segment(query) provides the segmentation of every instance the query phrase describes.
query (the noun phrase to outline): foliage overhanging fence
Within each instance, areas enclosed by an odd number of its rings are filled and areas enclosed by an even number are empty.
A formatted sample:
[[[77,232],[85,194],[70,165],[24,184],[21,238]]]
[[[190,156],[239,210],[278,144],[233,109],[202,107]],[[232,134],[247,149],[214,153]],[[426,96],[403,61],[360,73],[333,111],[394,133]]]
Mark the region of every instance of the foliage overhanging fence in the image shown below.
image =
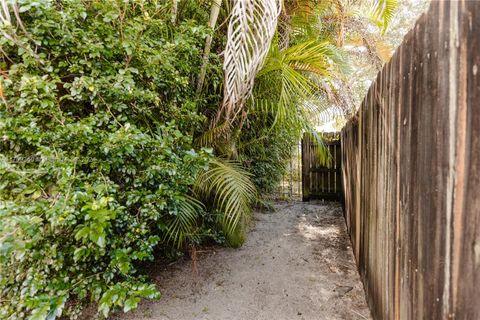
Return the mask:
[[[388,64],[384,67],[365,99],[359,112],[342,131],[343,173],[345,181],[346,219],[356,258],[372,312],[376,319],[480,319],[480,203],[480,1],[434,1],[427,14],[421,17]]]
[[[309,133],[305,133],[302,140],[302,197],[303,201],[308,201],[312,199],[329,200],[340,200],[342,191],[341,172],[341,152],[339,134],[332,131],[332,133],[319,133],[319,138],[323,141],[324,147],[328,152],[330,158],[326,161],[319,156],[319,146],[315,142],[315,138]]]

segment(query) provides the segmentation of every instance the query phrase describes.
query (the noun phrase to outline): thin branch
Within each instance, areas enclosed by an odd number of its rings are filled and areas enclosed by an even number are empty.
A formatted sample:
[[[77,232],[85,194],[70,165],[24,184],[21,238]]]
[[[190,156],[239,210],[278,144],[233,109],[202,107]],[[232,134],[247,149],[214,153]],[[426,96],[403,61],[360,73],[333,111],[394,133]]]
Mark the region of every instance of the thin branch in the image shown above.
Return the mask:
[[[199,76],[197,84],[197,88],[196,93],[198,97],[202,90],[204,83],[206,74],[206,70],[208,62],[208,57],[210,53],[211,49],[212,39],[213,41],[213,35],[209,35],[206,40],[205,48],[204,51],[203,60]],[[211,8],[210,19],[208,25],[214,31],[218,17],[221,5],[222,5],[222,0],[213,0]]]

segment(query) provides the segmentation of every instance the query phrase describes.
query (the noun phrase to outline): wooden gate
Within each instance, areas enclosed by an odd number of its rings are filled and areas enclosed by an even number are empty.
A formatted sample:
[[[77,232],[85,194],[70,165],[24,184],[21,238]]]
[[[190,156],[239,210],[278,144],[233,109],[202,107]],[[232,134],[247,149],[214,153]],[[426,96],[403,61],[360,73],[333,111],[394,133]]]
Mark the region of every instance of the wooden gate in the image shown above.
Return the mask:
[[[304,134],[302,141],[302,197],[303,201],[308,201],[312,199],[331,200],[335,200],[340,201],[342,197],[341,156],[341,145],[338,133],[324,133],[319,135],[328,149],[331,157],[326,165],[321,163],[319,155],[318,147],[314,142],[314,137],[310,134]]]

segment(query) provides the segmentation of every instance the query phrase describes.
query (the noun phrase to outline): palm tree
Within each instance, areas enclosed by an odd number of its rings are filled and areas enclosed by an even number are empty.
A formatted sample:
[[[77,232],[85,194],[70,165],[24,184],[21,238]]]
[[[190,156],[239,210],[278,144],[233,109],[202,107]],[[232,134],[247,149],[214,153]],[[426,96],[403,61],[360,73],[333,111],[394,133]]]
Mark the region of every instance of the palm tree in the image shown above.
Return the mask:
[[[306,54],[316,53],[311,47],[312,41],[319,41],[341,48],[348,36],[359,35],[367,48],[373,59],[378,59],[382,51],[367,31],[368,27],[367,22],[373,22],[384,32],[391,18],[396,7],[396,0],[372,0],[368,1],[342,0],[315,1],[311,0],[286,0],[281,16],[278,7],[281,1],[265,1],[237,1],[230,24],[228,31],[228,39],[224,62],[225,78],[225,92],[224,103],[219,110],[217,120],[223,116],[225,120],[230,121],[238,115],[246,116],[243,109],[253,87],[254,81],[266,57],[266,50],[271,44],[277,29],[273,30],[280,18],[281,23],[277,33],[277,41],[281,40],[278,48],[280,52],[292,45],[299,45],[295,50],[297,55],[303,49]],[[324,65],[319,68],[304,69],[305,72],[327,78],[332,73],[325,72]],[[301,95],[305,93],[305,86],[291,88]],[[377,67],[381,68],[381,62],[376,61]],[[325,61],[323,56],[318,61]],[[240,16],[248,14],[247,18]],[[290,74],[295,77],[299,74]],[[242,24],[238,22],[249,21]],[[338,76],[338,73],[332,75]]]
[[[232,239],[243,233],[244,225],[248,219],[255,190],[248,174],[236,160],[251,141],[242,141],[242,132],[246,123],[252,129],[262,133],[255,137],[256,141],[263,139],[262,134],[271,134],[277,128],[288,127],[291,135],[297,140],[304,131],[315,131],[311,119],[319,114],[328,115],[349,112],[351,106],[345,107],[346,100],[335,86],[342,83],[345,90],[349,89],[344,80],[347,69],[346,52],[342,47],[358,33],[370,48],[374,46],[366,34],[357,30],[366,21],[376,24],[383,33],[391,18],[396,0],[373,0],[369,1],[341,0],[316,1],[310,0],[285,0],[282,8],[282,0],[264,0],[234,1],[231,7],[227,2],[221,8],[221,0],[213,0],[209,26],[214,28],[221,9],[229,18],[226,33],[227,41],[224,53],[224,98],[209,126],[197,142],[200,146],[213,146],[218,157],[213,160],[209,169],[199,177],[192,195],[204,203],[223,212],[221,223],[227,236]],[[202,207],[190,198],[170,227],[173,241],[181,243],[188,232],[184,225],[193,225],[194,215]],[[198,81],[197,93],[201,94],[206,75],[202,72]],[[204,66],[207,61],[212,42],[211,38],[206,40]],[[325,149],[320,148],[321,156],[327,162],[328,155]]]

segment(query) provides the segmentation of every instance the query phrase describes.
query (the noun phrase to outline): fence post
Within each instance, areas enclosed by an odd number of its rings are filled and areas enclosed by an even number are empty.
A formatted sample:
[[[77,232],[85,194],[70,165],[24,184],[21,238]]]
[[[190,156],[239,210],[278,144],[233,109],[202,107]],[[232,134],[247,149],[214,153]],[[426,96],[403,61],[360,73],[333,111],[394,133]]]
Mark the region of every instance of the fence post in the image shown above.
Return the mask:
[[[304,133],[301,144],[302,148],[302,201],[309,201],[310,193],[310,140],[308,134]]]

